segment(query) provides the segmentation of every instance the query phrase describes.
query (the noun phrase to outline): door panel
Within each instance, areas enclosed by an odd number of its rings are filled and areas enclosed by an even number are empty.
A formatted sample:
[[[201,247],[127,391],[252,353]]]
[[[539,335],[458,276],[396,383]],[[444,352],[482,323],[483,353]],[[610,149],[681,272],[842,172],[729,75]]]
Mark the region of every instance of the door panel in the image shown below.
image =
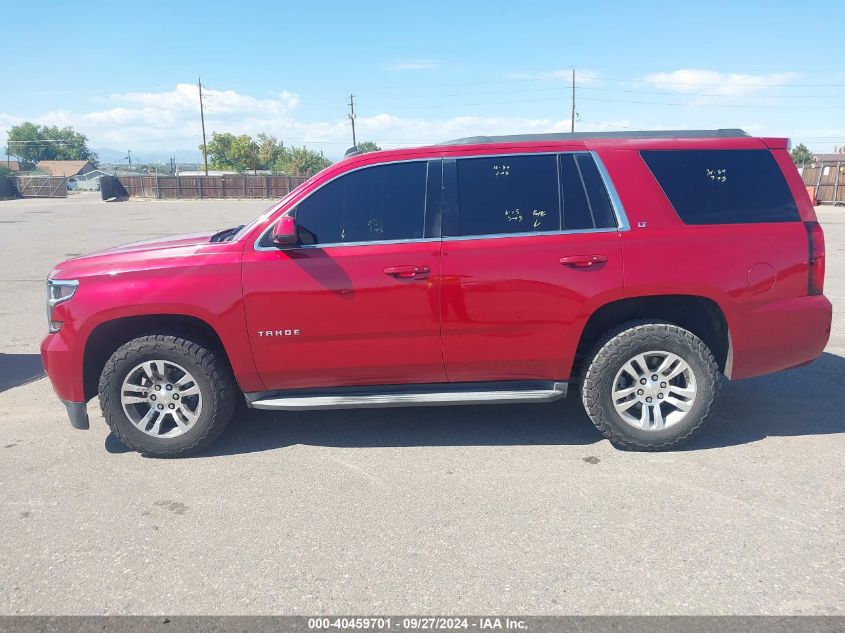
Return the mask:
[[[243,267],[244,304],[256,368],[268,389],[438,382],[446,381],[440,342],[440,228],[441,160],[400,162],[353,169],[324,184],[290,211],[296,218],[301,246],[279,250],[262,238],[258,249],[246,248]]]
[[[446,381],[440,344],[438,271],[440,267],[440,241],[315,248],[245,252],[243,271],[244,300],[250,339],[257,369],[268,389]],[[431,270],[410,276],[385,273],[385,269],[406,266]]]
[[[584,151],[555,154],[524,154],[443,160],[445,190],[443,214],[444,237],[442,271],[442,323],[444,360],[449,381],[538,380],[568,380],[581,331],[592,312],[605,303],[623,296],[622,249],[613,207],[592,156]]]
[[[563,380],[568,378],[580,334],[591,313],[599,306],[622,296],[622,255],[619,234],[615,231],[475,239],[450,239],[443,242],[442,301],[443,354],[449,381],[522,380],[526,379]],[[607,258],[584,267],[561,264],[561,258],[594,255]]]

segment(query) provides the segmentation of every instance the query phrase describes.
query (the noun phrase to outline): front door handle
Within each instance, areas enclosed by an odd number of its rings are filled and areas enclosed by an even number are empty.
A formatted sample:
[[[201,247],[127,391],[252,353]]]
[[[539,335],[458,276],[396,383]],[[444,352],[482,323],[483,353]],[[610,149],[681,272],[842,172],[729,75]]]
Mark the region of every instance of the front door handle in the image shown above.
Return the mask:
[[[587,268],[597,264],[607,262],[607,255],[596,254],[598,255],[579,255],[567,256],[560,258],[560,264],[563,265],[575,268]]]
[[[399,278],[412,278],[418,275],[425,274],[430,272],[430,267],[426,265],[422,266],[407,265],[405,266],[396,266],[388,267],[383,270],[385,274]]]

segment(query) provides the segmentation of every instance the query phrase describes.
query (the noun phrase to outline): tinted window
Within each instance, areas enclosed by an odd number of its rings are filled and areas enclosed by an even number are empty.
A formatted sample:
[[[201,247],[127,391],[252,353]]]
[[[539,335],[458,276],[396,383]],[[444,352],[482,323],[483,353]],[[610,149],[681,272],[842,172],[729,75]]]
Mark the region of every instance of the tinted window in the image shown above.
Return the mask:
[[[537,155],[533,156],[513,156],[461,159],[457,161],[459,235],[514,234],[560,230],[559,193],[557,179],[557,161],[555,155]]]
[[[617,227],[616,219],[605,187],[592,156],[585,154],[577,154],[575,158],[588,199],[595,228]]]
[[[593,228],[593,222],[587,198],[579,172],[573,154],[565,154],[560,156],[561,180],[561,186],[564,198],[563,211],[563,226],[568,230],[575,230]]]
[[[560,159],[560,169],[561,187],[563,194],[563,229],[568,230],[576,230],[617,227],[617,225],[611,204],[600,175],[592,157],[587,154],[561,154]]]
[[[683,222],[690,224],[721,224],[798,221],[799,217],[796,205],[781,171],[774,158],[768,150],[647,150],[640,153]]]
[[[340,177],[315,192],[297,206],[296,217],[302,244],[316,244],[396,240],[422,238],[424,233],[426,186],[426,162],[407,162],[363,168]]]

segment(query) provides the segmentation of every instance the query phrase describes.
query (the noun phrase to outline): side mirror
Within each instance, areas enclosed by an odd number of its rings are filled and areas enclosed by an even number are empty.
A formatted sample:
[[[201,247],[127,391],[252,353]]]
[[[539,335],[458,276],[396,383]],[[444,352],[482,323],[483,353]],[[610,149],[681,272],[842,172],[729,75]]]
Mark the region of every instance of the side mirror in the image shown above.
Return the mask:
[[[281,247],[286,247],[296,245],[298,241],[297,236],[297,231],[295,219],[289,215],[283,215],[276,223],[273,228],[273,241],[276,246]]]

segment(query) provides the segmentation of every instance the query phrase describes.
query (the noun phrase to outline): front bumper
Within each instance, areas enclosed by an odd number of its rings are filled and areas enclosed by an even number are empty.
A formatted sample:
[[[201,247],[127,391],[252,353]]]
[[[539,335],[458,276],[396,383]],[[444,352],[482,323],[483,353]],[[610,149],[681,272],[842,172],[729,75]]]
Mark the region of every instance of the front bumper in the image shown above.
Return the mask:
[[[59,332],[47,335],[41,345],[41,353],[42,363],[49,378],[56,394],[65,406],[72,426],[77,429],[89,429],[89,422],[86,407],[82,376],[82,362],[75,355],[68,332],[63,328]]]
[[[89,419],[88,417],[86,403],[82,402],[62,401],[66,408],[71,426],[76,429],[83,430],[89,429]]]

